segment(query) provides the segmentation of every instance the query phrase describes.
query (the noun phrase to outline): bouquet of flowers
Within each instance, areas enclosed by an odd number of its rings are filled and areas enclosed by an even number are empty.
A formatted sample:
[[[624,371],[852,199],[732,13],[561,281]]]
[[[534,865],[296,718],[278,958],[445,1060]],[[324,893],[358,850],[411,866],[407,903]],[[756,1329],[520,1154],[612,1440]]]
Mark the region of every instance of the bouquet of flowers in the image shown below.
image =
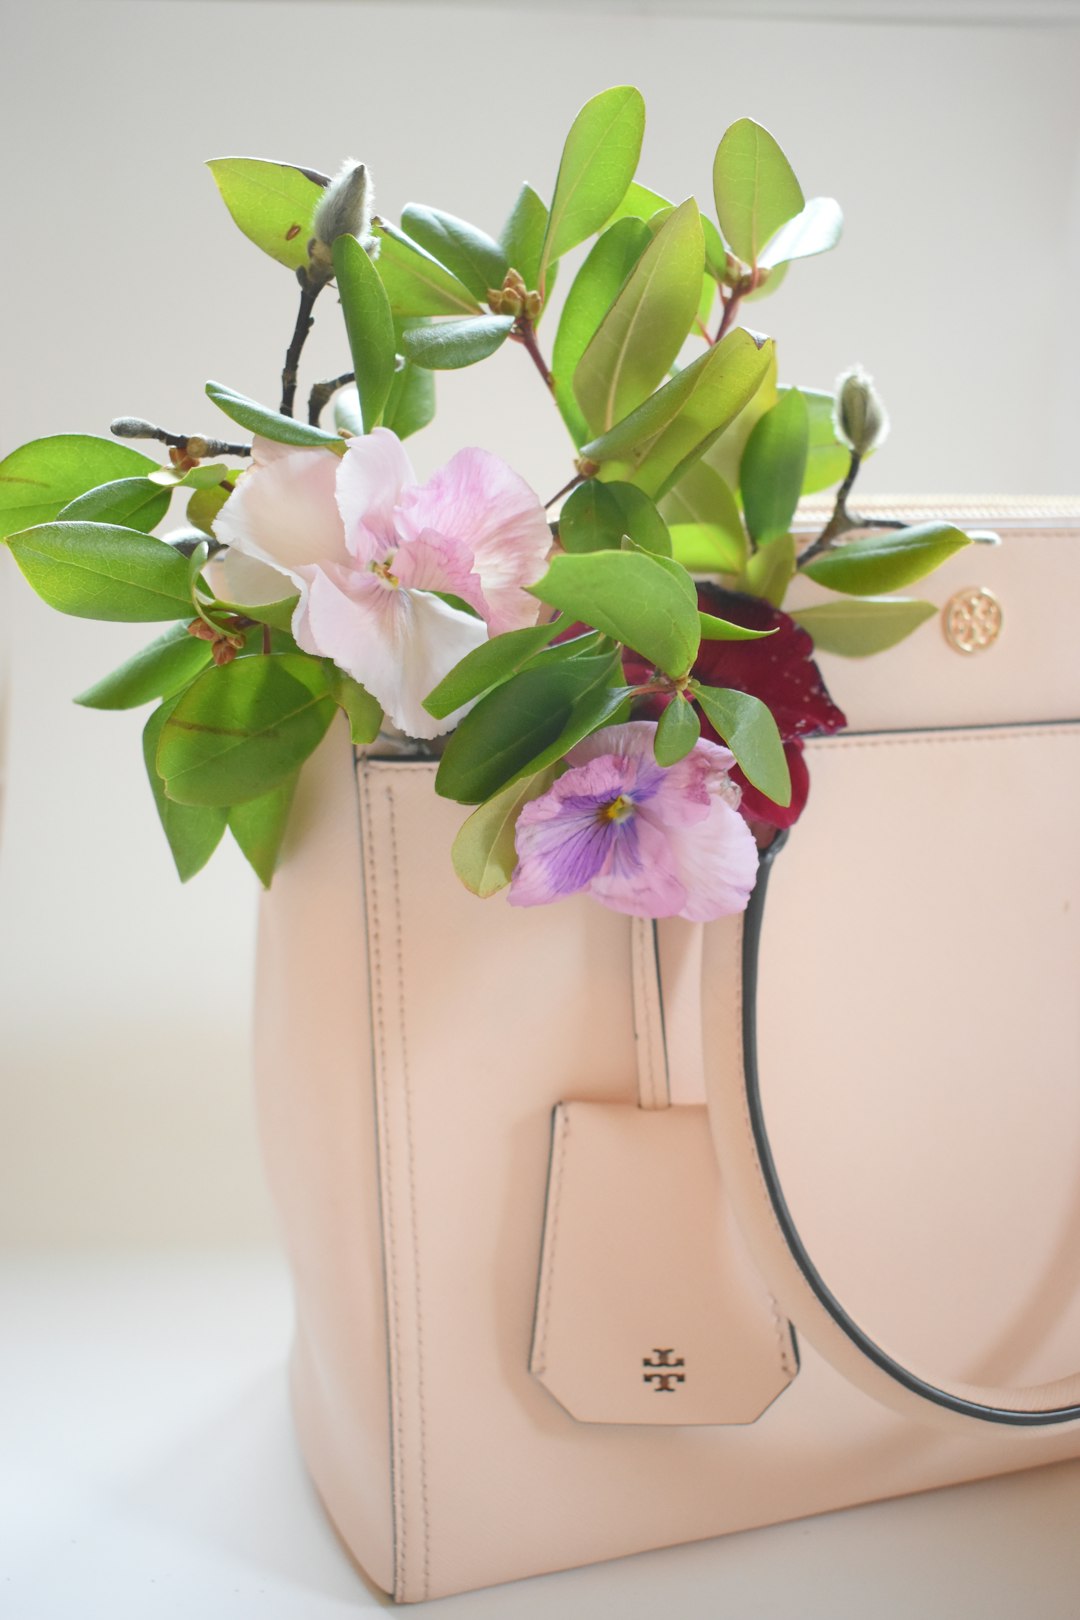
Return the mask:
[[[897,594],[969,541],[952,525],[867,524],[847,506],[861,462],[882,443],[888,423],[870,379],[856,367],[830,393],[779,385],[773,341],[739,324],[748,304],[776,290],[794,261],[832,248],[842,227],[835,201],[805,197],[788,161],[768,131],[744,117],[723,134],[713,161],[715,223],[691,197],[675,203],[635,181],[646,115],[638,90],[616,86],[586,103],[567,136],[549,203],[525,184],[498,238],[436,207],[407,205],[397,226],[376,215],[366,165],[349,161],[334,178],[285,164],[227,157],[209,165],[236,225],[299,282],[299,307],[276,410],[212,381],[205,391],[243,437],[174,433],[132,416],[112,422],[112,439],[67,434],[30,442],[0,462],[0,530],[28,582],[51,607],[87,618],[168,622],[163,635],[76,700],[112,710],[158,701],[142,733],[149,782],[181,878],[200,870],[228,828],[265,884],[271,883],[298,773],[342,709],[358,747],[385,737],[439,759],[435,791],[471,809],[452,848],[456,873],[480,897],[508,887],[511,904],[534,905],[582,891],[625,913],[705,920],[742,909],[754,884],[759,848],[798,817],[809,790],[802,738],[845,725],[813,660],[814,645],[854,657],[887,649],[933,614],[932,605]],[[545,502],[492,452],[464,447],[424,484],[417,481],[403,443],[435,414],[435,372],[479,364],[506,343],[519,345],[568,433],[566,485]],[[352,367],[311,387],[305,421],[296,416],[299,363],[318,299],[331,288],[339,303]],[[791,532],[800,496],[836,486],[834,511],[819,535]],[[836,595],[800,612],[783,610],[789,584],[802,574]],[[555,314],[556,272],[566,255],[590,243]],[[186,525],[156,536],[176,495],[186,499]],[[168,449],[163,464],[129,442],[154,440]]]

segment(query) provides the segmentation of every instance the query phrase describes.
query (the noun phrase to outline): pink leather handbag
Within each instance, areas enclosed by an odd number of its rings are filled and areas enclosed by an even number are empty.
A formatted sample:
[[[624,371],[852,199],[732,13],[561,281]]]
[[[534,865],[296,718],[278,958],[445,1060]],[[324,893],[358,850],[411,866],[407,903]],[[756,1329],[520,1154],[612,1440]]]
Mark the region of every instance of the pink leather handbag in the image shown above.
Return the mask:
[[[930,581],[943,617],[873,661],[820,660],[850,731],[810,744],[811,801],[763,875],[746,917],[706,925],[632,920],[580,899],[526,911],[472,898],[454,879],[448,851],[463,812],[433,794],[431,761],[353,754],[344,730],[334,730],[302,780],[289,857],[266,900],[261,925],[256,1059],[265,1148],[296,1283],[293,1397],[302,1446],[328,1513],[359,1562],[397,1601],[412,1601],[1080,1454],[1080,838],[1080,663],[1072,652],[1080,535],[1073,507],[947,503],[954,522],[1000,530],[1006,543],[962,552]]]

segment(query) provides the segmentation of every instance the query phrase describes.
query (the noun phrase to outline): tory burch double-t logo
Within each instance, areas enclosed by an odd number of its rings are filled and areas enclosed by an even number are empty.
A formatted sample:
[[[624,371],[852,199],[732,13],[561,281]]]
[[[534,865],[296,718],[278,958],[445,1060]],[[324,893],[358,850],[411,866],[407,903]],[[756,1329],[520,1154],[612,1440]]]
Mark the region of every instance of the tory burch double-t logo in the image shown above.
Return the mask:
[[[654,1361],[643,1357],[643,1366],[646,1370],[643,1375],[643,1381],[653,1384],[654,1393],[674,1393],[676,1384],[682,1384],[686,1381],[684,1373],[676,1370],[685,1366],[684,1358],[678,1357],[672,1360],[674,1349],[653,1348]]]

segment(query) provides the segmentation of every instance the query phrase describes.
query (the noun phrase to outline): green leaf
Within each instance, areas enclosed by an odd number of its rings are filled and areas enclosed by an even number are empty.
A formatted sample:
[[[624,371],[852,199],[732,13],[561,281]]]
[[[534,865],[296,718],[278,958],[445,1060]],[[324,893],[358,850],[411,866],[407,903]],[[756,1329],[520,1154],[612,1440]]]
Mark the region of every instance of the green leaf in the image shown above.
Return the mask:
[[[849,470],[850,452],[836,437],[833,417],[834,399],[832,394],[818,390],[801,389],[809,414],[809,439],[807,463],[802,486],[802,495],[816,493],[840,482]],[[781,387],[779,392],[782,397],[786,389]]]
[[[817,649],[846,657],[864,657],[889,649],[904,639],[923,623],[935,616],[938,610],[935,604],[912,599],[881,597],[864,597],[860,599],[829,602],[792,612],[791,616],[810,633]]]
[[[560,628],[558,620],[497,635],[472,650],[440,681],[423,702],[424,709],[437,719],[445,719],[464,705],[485,694],[517,672],[551,641]]]
[[[787,263],[783,263],[763,274],[759,285],[743,295],[743,302],[756,302],[775,293],[783,284],[788,272],[789,267]]]
[[[776,607],[781,605],[796,568],[796,549],[793,535],[778,535],[747,558],[739,587],[753,595],[760,596]]]
[[[380,220],[375,226],[381,245],[376,267],[385,288],[395,317],[402,318],[442,315],[480,314],[480,305],[459,279],[401,232],[387,222]]]
[[[527,774],[557,764],[580,742],[602,727],[627,717],[634,688],[599,680],[577,699],[559,735],[517,775]]]
[[[655,214],[673,206],[669,199],[635,181],[630,184],[623,197],[622,201],[609,218],[609,226],[625,218],[630,217],[645,221],[652,219]]]
[[[307,245],[311,235],[311,221],[327,180],[290,165],[243,157],[209,160],[208,164],[231,216],[242,232],[272,258],[294,272],[308,263]]]
[[[747,549],[747,543],[739,508],[731,489],[723,478],[706,460],[702,459],[691,465],[664,498],[661,509],[669,524],[681,526],[696,525],[721,530],[729,543],[724,552],[739,557],[734,567],[739,567]]]
[[[435,379],[432,372],[406,361],[395,374],[383,417],[384,425],[396,433],[399,439],[404,439],[426,427],[434,418],[436,411]]]
[[[34,590],[51,607],[73,616],[114,621],[137,622],[172,619],[191,613],[186,559],[163,541],[120,526],[81,522],[56,522],[35,527],[10,537],[7,542],[18,566]]]
[[[710,218],[702,214],[702,223],[705,245],[705,261],[707,274],[718,282],[724,280],[727,270],[728,253],[720,233]]]
[[[579,485],[563,504],[559,519],[559,538],[566,552],[577,553],[620,548],[625,535],[644,550],[666,556],[671,556],[671,539],[667,527],[656,506],[648,496],[631,484],[618,482],[604,483],[594,479]]]
[[[709,447],[752,398],[770,364],[774,346],[769,339],[760,342],[744,329],[737,329],[680,372],[613,429],[583,447],[583,456],[601,465],[603,478],[630,480],[656,499],[666,493],[689,466]]]
[[[577,704],[593,692],[610,688],[620,671],[616,657],[603,655],[570,659],[524,669],[490,692],[464,717],[449,739],[436,775],[436,789],[442,796],[464,803],[483,803],[514,779],[542,766],[536,762],[564,733]]]
[[[284,838],[299,775],[298,770],[270,792],[227,809],[227,824],[237,844],[265,888],[270,887]]]
[[[67,434],[38,439],[16,448],[0,462],[0,539],[23,529],[53,521],[68,503],[103,484],[130,478],[141,478],[158,467],[152,459],[116,441],[88,435]]]
[[[159,487],[146,478],[134,477],[106,483],[77,497],[62,508],[58,516],[64,521],[79,520],[109,523],[148,533],[161,521],[170,506],[171,490]]]
[[[232,481],[242,469],[223,463],[200,463],[182,472],[171,466],[156,467],[148,476],[150,483],[170,491],[177,488],[203,489],[215,487],[223,481]]]
[[[180,879],[185,882],[202,869],[215,851],[225,831],[226,813],[224,808],[175,804],[166,798],[163,783],[154,764],[163,729],[176,703],[175,697],[161,706],[149,717],[142,735],[143,756],[158,814]]]
[[[323,664],[302,654],[246,655],[225,666],[209,669],[180,696],[163,730],[157,756],[157,770],[165,780],[168,798],[184,804],[232,806],[267,793],[285,781],[313,751],[325,733],[336,709]]]
[[[762,545],[788,532],[802,490],[809,446],[809,414],[806,402],[799,389],[785,390],[778,403],[761,416],[747,441],[740,467],[740,485],[747,527],[753,539]]]
[[[722,526],[710,524],[673,524],[670,529],[674,557],[685,569],[694,574],[740,573],[747,556],[745,538],[735,540]]]
[[[751,694],[734,689],[712,688],[693,680],[691,687],[703,711],[713,727],[731,751],[749,781],[782,808],[791,802],[790,774],[776,722],[769,708],[759,699]]]
[[[628,646],[669,675],[678,677],[690,670],[698,650],[700,636],[696,605],[687,598],[679,582],[661,565],[661,561],[641,551],[606,551],[554,558],[541,582],[529,588],[532,594],[576,620],[594,627]]]
[[[516,865],[515,830],[518,817],[525,805],[551,787],[555,772],[553,767],[516,781],[475,810],[464,822],[453,843],[451,857],[455,872],[467,889],[480,898],[488,898],[507,886]]]
[[[770,352],[765,371],[758,388],[742,411],[735,416],[731,423],[717,438],[705,453],[704,462],[721,476],[730,489],[738,490],[741,458],[747,441],[759,418],[778,401],[776,349],[770,344]]]
[[[407,235],[456,275],[481,303],[487,302],[489,291],[501,287],[510,265],[503,248],[485,232],[451,214],[422,205],[408,204],[402,212],[402,225]]]
[[[775,634],[775,629],[763,630],[756,630],[702,611],[698,613],[702,640],[721,641],[741,641],[762,639]]]
[[[872,596],[901,589],[930,573],[949,557],[969,543],[969,538],[955,527],[941,522],[900,529],[884,531],[842,544],[822,554],[806,565],[803,571],[818,583],[836,591],[855,596]]]
[[[803,209],[805,200],[798,182],[779,145],[767,130],[747,117],[735,122],[723,136],[714,159],[713,185],[717,216],[722,232],[737,256],[752,267],[756,265],[762,248],[790,220]]]
[[[292,619],[300,597],[295,594],[274,602],[249,605],[234,603],[218,600],[215,607],[225,612],[238,614],[280,631],[291,634]]]
[[[758,259],[758,267],[771,268],[798,259],[816,255],[829,250],[836,245],[842,232],[843,216],[838,203],[833,198],[819,197],[809,200],[798,214],[781,227],[764,248]]]
[[[695,319],[701,294],[704,259],[704,242],[697,204],[690,198],[669,214],[629,275],[577,365],[573,380],[575,397],[593,433],[605,432],[637,407],[665,377],[678,354]]]
[[[693,704],[677,693],[663,710],[658,722],[654,742],[654,752],[657,763],[665,767],[675,765],[690,752],[700,737],[700,721]]]
[[[213,523],[232,491],[219,483],[209,488],[202,488],[194,490],[187,503],[186,512],[187,521],[194,527],[213,537]]]
[[[301,447],[322,447],[332,450],[337,454],[344,454],[345,445],[340,437],[269,409],[223,385],[210,381],[205,388],[207,395],[227,417],[254,433],[276,442]]]
[[[159,698],[167,698],[189,683],[211,660],[211,650],[208,643],[190,635],[184,622],[169,627],[163,634],[74,699],[78,705],[103,710],[123,710],[137,707]]]
[[[344,710],[349,722],[351,740],[354,746],[365,746],[374,742],[379,735],[383,718],[383,707],[362,685],[328,660],[325,665],[329,690],[336,704]]]
[[[576,117],[564,145],[540,261],[538,284],[543,291],[547,266],[603,226],[621,202],[637,168],[644,131],[646,106],[639,91],[630,86],[611,87],[588,101]]]
[[[462,319],[451,319],[405,331],[402,339],[405,356],[419,366],[434,370],[457,369],[472,365],[490,356],[505,342],[514,323],[513,316],[488,315]]]
[[[538,288],[540,263],[548,217],[547,207],[533,187],[525,183],[521,188],[510,215],[500,235],[500,243],[509,266],[518,270],[529,290]]]
[[[369,432],[379,423],[394,380],[396,345],[393,319],[388,298],[375,266],[355,236],[341,235],[333,244],[333,263],[350,346],[364,429]]]
[[[645,224],[637,218],[625,218],[611,226],[595,242],[571,285],[560,318],[552,355],[552,371],[556,402],[577,445],[588,439],[590,430],[575,396],[574,380],[578,365],[627,278],[653,239]]]

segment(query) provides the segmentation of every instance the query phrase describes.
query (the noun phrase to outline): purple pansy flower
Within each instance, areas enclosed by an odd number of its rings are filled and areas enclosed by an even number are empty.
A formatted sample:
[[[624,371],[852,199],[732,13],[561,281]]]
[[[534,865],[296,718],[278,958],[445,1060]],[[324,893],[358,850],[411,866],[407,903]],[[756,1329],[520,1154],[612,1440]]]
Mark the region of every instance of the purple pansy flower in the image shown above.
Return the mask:
[[[744,910],[755,881],[758,857],[755,842],[738,809],[739,791],[729,778],[734,756],[724,747],[702,739],[676,766],[660,767],[654,757],[655,722],[636,721],[598,731],[568,753],[568,769],[547,792],[525,806],[516,825],[517,865],[510,884],[509,903],[523,906],[547,903],[583,891],[612,909],[643,917],[679,916],[701,922]]]

